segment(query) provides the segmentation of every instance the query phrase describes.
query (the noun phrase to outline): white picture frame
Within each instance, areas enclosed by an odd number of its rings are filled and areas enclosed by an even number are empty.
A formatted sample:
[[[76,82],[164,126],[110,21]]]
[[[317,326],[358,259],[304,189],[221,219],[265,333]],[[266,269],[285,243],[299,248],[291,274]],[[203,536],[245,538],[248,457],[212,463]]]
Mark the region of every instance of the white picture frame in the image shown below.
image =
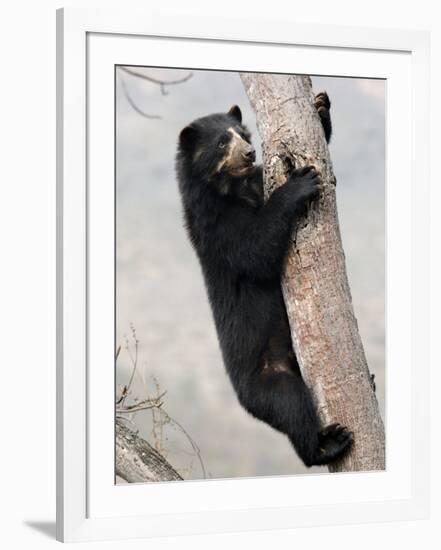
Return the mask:
[[[57,327],[57,537],[61,542],[220,532],[410,519],[427,517],[429,488],[428,442],[429,433],[428,392],[428,214],[429,40],[428,33],[298,24],[284,19],[273,26],[253,17],[251,22],[237,19],[162,17],[128,11],[100,11],[81,9],[64,9],[57,12],[57,192]],[[148,484],[115,486],[113,471],[114,343],[113,336],[113,229],[113,144],[113,72],[115,64],[206,68],[387,78],[387,364],[387,468],[382,472]]]

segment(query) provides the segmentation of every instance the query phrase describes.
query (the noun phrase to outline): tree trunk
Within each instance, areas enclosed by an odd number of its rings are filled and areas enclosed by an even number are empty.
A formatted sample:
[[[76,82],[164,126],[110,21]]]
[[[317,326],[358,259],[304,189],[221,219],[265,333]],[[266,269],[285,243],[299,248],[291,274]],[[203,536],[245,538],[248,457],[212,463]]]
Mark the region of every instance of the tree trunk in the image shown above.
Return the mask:
[[[265,189],[267,194],[286,181],[287,167],[286,156],[298,167],[308,164],[314,165],[322,176],[323,190],[319,202],[311,208],[306,219],[294,230],[292,246],[288,253],[286,268],[282,283],[284,298],[291,328],[293,343],[303,376],[314,397],[323,425],[338,422],[349,427],[354,433],[354,445],[347,456],[329,467],[330,471],[358,471],[381,470],[385,468],[385,443],[384,428],[375,394],[372,389],[369,372],[353,309],[338,221],[335,190],[336,182],[322,126],[315,106],[310,77],[296,76],[242,73],[241,78],[257,118],[265,163]]]
[[[153,481],[167,481],[182,480],[182,478],[164,458],[161,454],[156,451],[149,443],[121,424],[116,422],[116,475],[122,478],[129,483],[139,483]]]

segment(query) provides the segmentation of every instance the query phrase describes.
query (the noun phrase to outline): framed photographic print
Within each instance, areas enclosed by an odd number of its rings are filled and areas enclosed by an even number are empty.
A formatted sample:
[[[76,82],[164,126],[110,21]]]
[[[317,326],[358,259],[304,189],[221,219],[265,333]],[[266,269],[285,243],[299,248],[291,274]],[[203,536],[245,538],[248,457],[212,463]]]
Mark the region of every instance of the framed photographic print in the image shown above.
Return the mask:
[[[250,530],[426,517],[428,510],[428,219],[428,37],[425,33],[300,25],[280,20],[276,27],[253,18],[253,26],[234,19],[152,17],[148,14],[70,9],[58,11],[58,108],[58,226],[57,539],[72,541]]]

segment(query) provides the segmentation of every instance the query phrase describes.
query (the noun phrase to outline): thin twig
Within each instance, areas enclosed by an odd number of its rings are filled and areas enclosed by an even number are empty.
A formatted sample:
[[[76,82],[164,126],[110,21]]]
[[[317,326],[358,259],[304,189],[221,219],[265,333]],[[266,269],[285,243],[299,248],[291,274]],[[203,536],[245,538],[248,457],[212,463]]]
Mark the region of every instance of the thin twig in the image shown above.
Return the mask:
[[[160,409],[159,412],[166,417],[166,418],[170,423],[175,425],[186,437],[192,447],[193,450],[197,457],[200,464],[204,479],[207,475],[207,474],[203,460],[201,454],[199,447],[190,435],[180,423],[173,418],[164,410]]]
[[[131,405],[128,405],[117,409],[117,412],[122,413],[131,413],[143,410],[154,408],[159,408],[163,405],[163,401],[160,400],[168,393],[164,390],[161,394],[156,397],[152,398],[148,398],[144,400],[135,402]]]
[[[164,425],[166,421],[166,416],[162,414],[162,409],[151,409],[152,419],[152,433],[154,440],[154,445],[156,450],[165,456],[167,455],[166,449],[164,448],[163,441],[163,431]],[[160,387],[158,382],[155,376],[152,376],[152,379],[155,386],[157,396],[161,395],[160,394]]]
[[[124,386],[121,392],[120,398],[116,401],[116,405],[118,405],[123,401],[127,394],[127,386]]]
[[[133,341],[134,339],[135,351],[135,355],[134,359],[131,353],[129,348],[128,350],[129,354],[133,367],[132,371],[131,376],[127,385],[127,391],[129,391],[133,382],[134,377],[136,372],[138,361],[138,352],[139,342],[137,338],[135,329],[133,325],[130,325]]]
[[[187,438],[191,445],[197,457],[200,464],[204,479],[205,478],[207,478],[207,474],[204,463],[202,458],[200,449],[196,443],[189,434],[179,422],[174,419],[170,417],[169,417],[172,423],[176,425],[184,434]]]
[[[147,113],[140,109],[130,95],[126,84],[123,78],[121,76],[120,80],[124,94],[128,102],[133,109],[139,114],[146,118],[151,119],[162,119],[162,117],[158,115],[152,115]]]
[[[155,408],[160,409],[163,404],[163,402],[157,402],[159,403],[154,403],[142,405],[134,405],[130,406],[130,407],[117,409],[116,412],[122,414],[129,414],[145,410],[149,410]]]
[[[132,323],[130,326],[135,347],[135,356],[132,355],[130,348],[129,342],[126,336],[126,349],[130,358],[132,365],[132,372],[128,384],[124,387],[123,392],[122,398],[119,402],[123,404],[130,391],[133,380],[136,373],[138,361],[138,353],[139,341],[137,338],[136,331]]]
[[[166,95],[168,93],[165,87],[171,85],[175,85],[183,83],[189,80],[193,75],[193,73],[189,73],[184,77],[178,79],[166,81],[161,79],[156,78],[146,74],[126,67],[120,66],[119,69],[123,71],[132,76],[143,79],[156,84],[160,86],[162,95]]]

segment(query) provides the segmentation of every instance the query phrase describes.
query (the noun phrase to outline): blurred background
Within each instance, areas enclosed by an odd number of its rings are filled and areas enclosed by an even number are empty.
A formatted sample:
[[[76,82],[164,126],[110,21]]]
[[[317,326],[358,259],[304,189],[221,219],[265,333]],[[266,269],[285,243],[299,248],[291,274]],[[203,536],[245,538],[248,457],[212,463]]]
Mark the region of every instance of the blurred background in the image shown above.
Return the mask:
[[[117,248],[116,265],[117,287],[116,345],[119,350],[116,363],[117,400],[132,377],[135,362],[136,370],[125,405],[166,393],[159,400],[161,407],[124,415],[127,424],[158,449],[186,479],[244,477],[326,472],[325,468],[306,469],[297,457],[286,437],[250,416],[239,404],[225,372],[198,262],[183,228],[181,208],[174,171],[174,161],[178,134],[183,127],[197,117],[228,110],[233,104],[239,104],[258,151],[260,144],[254,116],[237,73],[144,68],[127,68],[154,80],[140,78],[119,67],[116,72],[116,230]],[[383,418],[385,407],[384,365],[385,347],[385,81],[334,77],[312,77],[314,91],[327,90],[332,103],[331,113],[334,131],[330,147],[336,177],[339,218],[354,306],[370,369],[376,376],[377,393]],[[181,83],[166,85],[161,82],[185,80]]]

